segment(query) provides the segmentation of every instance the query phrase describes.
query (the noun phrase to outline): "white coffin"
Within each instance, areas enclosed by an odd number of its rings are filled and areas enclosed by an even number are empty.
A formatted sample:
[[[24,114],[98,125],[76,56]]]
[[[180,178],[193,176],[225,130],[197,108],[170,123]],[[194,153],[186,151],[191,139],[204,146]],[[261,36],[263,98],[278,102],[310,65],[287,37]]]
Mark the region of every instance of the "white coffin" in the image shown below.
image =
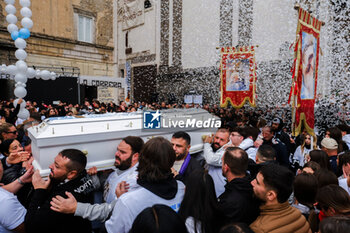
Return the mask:
[[[173,128],[169,127],[158,130],[143,129],[143,112],[136,113],[120,113],[97,115],[86,115],[78,118],[74,117],[64,117],[47,119],[39,125],[28,129],[30,137],[32,141],[32,152],[35,159],[33,164],[36,169],[39,169],[42,176],[47,176],[50,172],[49,165],[53,163],[55,157],[61,150],[72,148],[86,151],[88,161],[87,168],[95,166],[100,170],[108,169],[114,166],[114,157],[117,146],[124,137],[131,136],[139,136],[143,138],[145,142],[149,139],[156,136],[162,136],[170,140],[173,133],[180,130],[188,132],[191,137],[191,153],[196,153],[201,151],[203,147],[202,136],[215,133],[216,127],[206,128]],[[175,110],[167,110],[161,111],[161,114],[167,116],[163,119],[168,123],[170,119],[174,120],[185,117],[199,121],[206,121],[211,120],[217,123],[221,120],[202,109],[177,109]]]

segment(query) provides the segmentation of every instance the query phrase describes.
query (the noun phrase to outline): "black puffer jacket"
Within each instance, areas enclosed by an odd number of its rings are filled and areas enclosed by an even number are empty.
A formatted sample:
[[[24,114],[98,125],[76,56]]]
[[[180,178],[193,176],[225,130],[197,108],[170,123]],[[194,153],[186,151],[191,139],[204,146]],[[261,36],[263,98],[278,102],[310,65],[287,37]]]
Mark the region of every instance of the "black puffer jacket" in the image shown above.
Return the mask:
[[[243,222],[249,225],[258,217],[259,213],[259,202],[254,198],[253,193],[253,189],[248,178],[244,177],[245,178],[238,178],[234,179],[230,182],[225,185],[225,192],[220,195],[218,199],[219,208],[220,216],[222,220],[221,227],[230,223]]]
[[[89,221],[71,214],[64,214],[56,212],[50,209],[50,200],[57,195],[67,198],[65,194],[66,191],[71,192],[78,202],[88,203],[92,203],[92,193],[94,189],[93,183],[89,175],[84,171],[81,175],[76,178],[65,183],[58,184],[53,182],[51,190],[39,189],[34,190],[34,193],[28,208],[25,220],[26,230],[27,232],[38,233],[48,233],[46,232],[55,233],[91,233],[91,225]]]

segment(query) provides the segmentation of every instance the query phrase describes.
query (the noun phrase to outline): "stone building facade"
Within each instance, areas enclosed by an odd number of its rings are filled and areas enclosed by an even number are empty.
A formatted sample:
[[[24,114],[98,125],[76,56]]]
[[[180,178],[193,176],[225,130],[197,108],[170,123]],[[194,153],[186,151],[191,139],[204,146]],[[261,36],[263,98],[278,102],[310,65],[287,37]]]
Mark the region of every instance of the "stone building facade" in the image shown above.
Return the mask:
[[[31,31],[31,35],[27,42],[27,46],[26,50],[28,54],[26,61],[29,66],[33,66],[38,69],[47,69],[55,72],[62,77],[69,78],[79,78],[81,84],[78,91],[81,99],[85,97],[93,98],[98,96],[97,89],[108,89],[108,86],[98,87],[98,83],[105,83],[103,82],[94,82],[94,85],[84,85],[94,79],[103,80],[116,80],[117,76],[114,75],[114,65],[113,16],[113,0],[46,0],[44,1],[32,1],[30,8],[32,11],[32,18],[34,25]],[[5,17],[5,4],[2,0],[0,7],[0,60],[1,64],[12,64],[16,62],[14,54],[15,50],[14,43],[6,29],[7,25]],[[124,92],[120,87],[118,91],[113,91],[118,96],[110,96],[116,102],[123,98]],[[2,97],[11,97],[13,82],[7,82],[7,87],[8,93]],[[21,17],[19,13],[21,7],[16,0],[17,17],[20,21]],[[16,23],[20,27],[20,22]]]

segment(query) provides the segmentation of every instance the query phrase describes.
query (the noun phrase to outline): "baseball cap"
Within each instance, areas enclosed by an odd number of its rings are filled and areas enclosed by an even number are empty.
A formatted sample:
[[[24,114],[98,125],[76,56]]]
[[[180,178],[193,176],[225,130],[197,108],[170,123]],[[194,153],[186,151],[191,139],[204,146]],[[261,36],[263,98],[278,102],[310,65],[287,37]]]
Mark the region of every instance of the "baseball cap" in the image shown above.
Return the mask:
[[[322,146],[328,149],[333,150],[338,148],[338,143],[332,138],[324,138],[321,142],[321,146]]]

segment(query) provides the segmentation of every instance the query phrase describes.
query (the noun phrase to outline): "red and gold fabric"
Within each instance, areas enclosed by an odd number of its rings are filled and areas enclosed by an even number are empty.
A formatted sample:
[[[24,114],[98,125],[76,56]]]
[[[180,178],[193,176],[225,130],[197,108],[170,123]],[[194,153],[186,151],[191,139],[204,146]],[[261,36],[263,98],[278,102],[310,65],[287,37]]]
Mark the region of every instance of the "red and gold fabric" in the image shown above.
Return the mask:
[[[221,82],[221,94],[220,103],[221,107],[227,107],[229,101],[233,107],[238,108],[242,107],[248,100],[251,106],[255,107],[256,93],[256,70],[255,53],[254,46],[246,46],[244,47],[225,47],[221,48],[221,63],[220,67],[221,73],[220,72]]]
[[[295,47],[295,57],[292,69],[292,76],[293,80],[289,100],[292,106],[292,113],[293,135],[296,136],[300,134],[302,129],[306,129],[311,135],[314,135],[314,108],[316,96],[320,47],[319,45],[320,31],[322,24],[322,22],[312,16],[306,11],[299,7],[299,13],[297,29],[297,37]]]

